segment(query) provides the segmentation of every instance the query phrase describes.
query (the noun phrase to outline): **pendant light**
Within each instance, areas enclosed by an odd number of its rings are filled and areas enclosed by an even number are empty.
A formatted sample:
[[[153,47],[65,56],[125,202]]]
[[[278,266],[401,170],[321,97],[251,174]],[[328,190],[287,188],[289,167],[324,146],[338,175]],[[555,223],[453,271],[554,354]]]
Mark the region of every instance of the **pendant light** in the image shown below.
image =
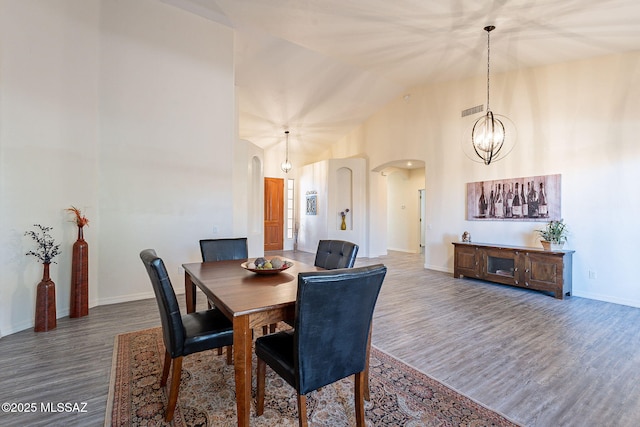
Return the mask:
[[[509,153],[515,144],[515,129],[510,129],[514,126],[508,118],[493,113],[490,108],[490,32],[495,29],[495,26],[487,26],[483,28],[487,33],[487,103],[486,114],[478,119],[473,126],[471,136],[471,143],[476,156],[486,165],[503,158]],[[514,130],[513,134],[510,130]]]
[[[292,169],[292,165],[288,158],[289,148],[289,130],[285,131],[286,145],[286,157],[285,161],[281,163],[281,168],[283,172],[287,173]]]

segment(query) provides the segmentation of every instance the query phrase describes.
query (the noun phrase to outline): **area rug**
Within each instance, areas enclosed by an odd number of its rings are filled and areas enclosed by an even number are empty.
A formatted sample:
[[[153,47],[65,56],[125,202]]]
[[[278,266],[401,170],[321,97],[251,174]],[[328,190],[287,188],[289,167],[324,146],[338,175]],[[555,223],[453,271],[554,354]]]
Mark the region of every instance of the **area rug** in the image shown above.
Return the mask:
[[[162,420],[167,401],[167,391],[159,385],[164,355],[161,328],[155,328],[116,336],[105,426],[237,426],[233,366],[226,365],[226,356],[217,354],[216,350],[191,355],[184,358],[181,385],[174,419],[168,424]],[[506,418],[372,346],[370,365],[370,384],[371,400],[365,403],[366,426],[518,426]],[[355,426],[355,417],[353,402],[353,376],[307,395],[308,418],[310,426]],[[268,368],[264,415],[255,417],[255,358],[254,354],[253,396],[251,426],[297,426],[297,403],[294,389]]]

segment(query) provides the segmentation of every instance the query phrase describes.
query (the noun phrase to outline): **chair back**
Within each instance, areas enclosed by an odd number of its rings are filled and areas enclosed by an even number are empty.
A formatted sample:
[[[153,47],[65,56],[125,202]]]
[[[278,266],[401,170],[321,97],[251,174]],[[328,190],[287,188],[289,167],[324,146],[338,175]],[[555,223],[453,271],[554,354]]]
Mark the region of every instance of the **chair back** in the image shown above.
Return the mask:
[[[141,251],[140,256],[149,276],[157,300],[163,332],[163,338],[166,349],[170,353],[172,358],[182,356],[185,334],[181,315],[177,299],[165,266],[161,258],[157,256],[155,250],[151,249]]]
[[[200,246],[203,262],[244,259],[248,259],[247,238],[224,238],[220,239],[206,239],[200,240]]]
[[[304,394],[365,369],[368,338],[373,312],[387,269],[383,264],[356,268],[304,273],[299,273],[294,328],[294,364],[299,383],[296,385],[299,393]]]
[[[329,270],[341,268],[352,268],[355,262],[359,247],[357,244],[351,242],[339,240],[320,240],[319,242],[314,265]]]

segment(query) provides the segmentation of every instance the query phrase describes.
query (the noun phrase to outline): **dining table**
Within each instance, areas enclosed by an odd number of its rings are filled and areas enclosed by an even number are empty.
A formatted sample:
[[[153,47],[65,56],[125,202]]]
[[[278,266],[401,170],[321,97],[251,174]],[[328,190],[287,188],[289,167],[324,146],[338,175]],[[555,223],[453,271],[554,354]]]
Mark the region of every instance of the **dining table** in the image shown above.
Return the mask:
[[[187,263],[182,265],[185,272],[185,290],[187,313],[195,312],[197,289],[198,287],[206,296],[233,324],[233,353],[236,393],[238,426],[249,427],[251,403],[253,328],[275,324],[280,321],[286,321],[293,325],[297,292],[298,273],[324,270],[318,267],[282,257],[281,260],[293,263],[288,269],[271,274],[259,274],[246,269],[242,265],[249,260],[232,260],[208,262]]]

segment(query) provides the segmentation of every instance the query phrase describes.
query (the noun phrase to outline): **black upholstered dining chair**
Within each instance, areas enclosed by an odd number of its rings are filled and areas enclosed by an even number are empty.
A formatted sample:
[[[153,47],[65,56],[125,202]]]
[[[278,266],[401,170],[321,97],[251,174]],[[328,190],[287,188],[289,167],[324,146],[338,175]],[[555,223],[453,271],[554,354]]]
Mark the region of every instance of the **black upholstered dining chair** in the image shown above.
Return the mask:
[[[314,265],[329,270],[343,268],[352,268],[355,262],[359,247],[357,244],[351,242],[339,240],[320,240],[317,249]]]
[[[213,309],[181,315],[177,299],[165,266],[162,260],[152,248],[141,251],[140,256],[150,278],[158,304],[163,333],[163,339],[165,347],[165,357],[160,385],[164,387],[167,382],[170,366],[173,364],[167,409],[165,413],[165,420],[168,422],[172,420],[177,400],[181,378],[183,356],[216,348],[227,347],[227,363],[231,365],[231,347],[233,343],[233,330],[232,323],[218,309]]]
[[[199,241],[200,248],[203,262],[247,259],[248,257],[247,238],[220,238],[218,239],[203,239]],[[213,303],[208,301],[209,308],[213,308]]]
[[[200,240],[200,250],[203,262],[214,261],[224,261],[238,259],[247,259],[249,255],[247,248],[247,237],[237,237],[235,238],[213,239],[204,239]],[[262,334],[266,335],[270,327],[272,333],[276,328],[276,324],[268,326],[266,325],[262,327]],[[209,308],[213,308],[213,303],[208,300]],[[221,354],[221,349],[217,354]]]
[[[203,239],[199,241],[202,258],[203,262],[233,260],[242,260],[248,258],[247,238],[221,238],[219,239]],[[276,325],[275,324],[268,326],[263,326],[263,335],[268,333],[270,326],[272,332],[275,331]],[[214,304],[210,301],[208,301],[209,308],[213,308]]]
[[[258,359],[257,374],[257,414],[262,416],[264,409],[266,364],[270,367],[296,390],[298,396],[299,426],[307,426],[306,394],[341,379],[355,374],[355,385],[354,392],[357,426],[364,426],[365,369],[369,346],[368,342],[373,312],[387,269],[383,264],[357,268],[303,273],[299,273],[295,312],[294,329],[280,332],[258,338],[255,344],[255,351]]]
[[[203,262],[216,261],[248,259],[247,238],[221,238],[219,239],[204,239],[199,241]]]

